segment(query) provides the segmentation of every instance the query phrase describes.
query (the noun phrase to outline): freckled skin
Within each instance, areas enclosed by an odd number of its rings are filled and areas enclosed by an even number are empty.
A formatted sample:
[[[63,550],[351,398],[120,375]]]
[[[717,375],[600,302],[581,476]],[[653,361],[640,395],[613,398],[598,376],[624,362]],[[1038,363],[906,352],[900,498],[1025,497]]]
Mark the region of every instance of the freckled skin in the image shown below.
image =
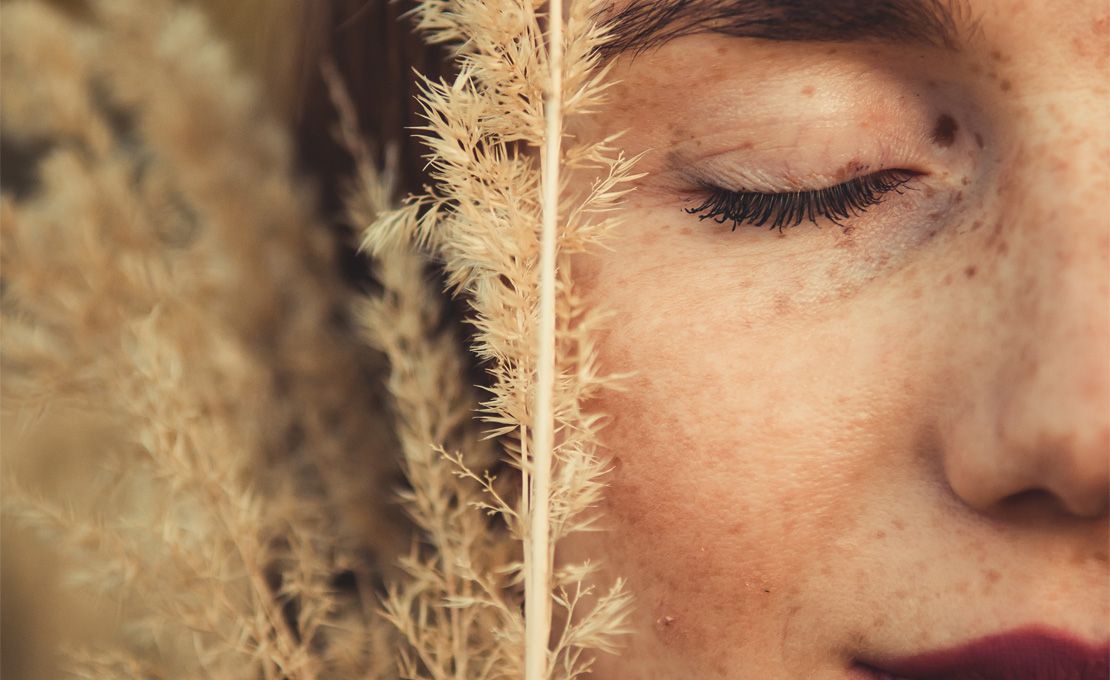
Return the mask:
[[[615,462],[601,516],[609,531],[567,538],[558,559],[602,558],[605,579],[624,575],[637,599],[631,634],[621,657],[601,655],[592,677],[604,680],[715,678],[772,680],[848,678],[851,658],[881,654],[897,656],[942,648],[1026,625],[1042,624],[1097,643],[1110,638],[1106,507],[1110,475],[1110,187],[1107,14],[1099,1],[1012,3],[982,0],[977,42],[958,58],[908,56],[909,92],[923,92],[911,146],[929,177],[842,230],[833,226],[788,228],[781,237],[765,230],[717,230],[682,212],[683,199],[643,179],[623,209],[627,224],[613,235],[612,250],[574,260],[580,291],[605,305],[614,317],[598,343],[603,369],[635,373],[620,392],[606,392],[590,407],[613,416],[601,439]],[[622,129],[629,152],[653,149],[643,167],[664,175],[670,136],[658,121],[679,120],[706,153],[726,146],[740,166],[789,158],[791,172],[829,145],[820,170],[829,176],[882,162],[865,144],[905,118],[878,114],[848,141],[814,138],[789,108],[829,106],[825,96],[805,97],[810,72],[792,81],[782,65],[797,46],[747,44],[701,36],[616,64],[613,108],[576,134],[608,135]],[[710,117],[713,97],[702,95],[695,110],[674,80],[692,83],[699,76],[753,107],[721,106],[733,116]],[[864,55],[847,82],[875,76],[894,58]],[[852,60],[859,50],[815,47],[813,60]],[[981,65],[1002,70],[1013,87],[1004,94]],[[762,106],[779,125],[754,129]],[[738,77],[738,63],[748,69],[766,83]],[[1077,60],[1077,38],[1089,58]]]

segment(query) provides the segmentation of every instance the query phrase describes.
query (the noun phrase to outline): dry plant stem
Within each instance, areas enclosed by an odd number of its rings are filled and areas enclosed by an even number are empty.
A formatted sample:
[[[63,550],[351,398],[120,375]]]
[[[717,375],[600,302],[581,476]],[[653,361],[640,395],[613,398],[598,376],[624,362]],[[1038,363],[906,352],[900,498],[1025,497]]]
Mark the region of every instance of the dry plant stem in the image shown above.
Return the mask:
[[[530,571],[526,591],[526,635],[525,680],[541,680],[547,677],[548,641],[551,623],[551,577],[552,559],[549,536],[550,483],[554,434],[553,396],[555,365],[555,293],[556,239],[559,197],[559,177],[562,125],[562,0],[550,0],[548,8],[548,49],[549,89],[544,105],[546,128],[544,154],[542,161],[542,228],[540,254],[539,344],[537,352],[537,376],[534,429],[533,483],[531,522]]]

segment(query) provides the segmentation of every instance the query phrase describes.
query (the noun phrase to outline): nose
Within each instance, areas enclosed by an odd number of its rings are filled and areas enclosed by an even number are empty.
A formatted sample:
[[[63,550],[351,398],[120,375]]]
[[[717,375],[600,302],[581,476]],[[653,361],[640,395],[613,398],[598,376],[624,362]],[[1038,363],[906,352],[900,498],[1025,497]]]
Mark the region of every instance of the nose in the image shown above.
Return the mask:
[[[1022,137],[1038,139],[999,164],[995,233],[973,247],[992,262],[976,285],[965,344],[973,347],[964,375],[958,376],[962,398],[953,399],[943,425],[944,471],[950,487],[967,506],[987,512],[1019,497],[1050,495],[1061,510],[1081,518],[1106,515],[1110,498],[1110,159],[1102,152],[1110,133],[1101,113],[1101,97],[1076,95],[1068,108],[1056,104],[1054,117],[1027,110]]]

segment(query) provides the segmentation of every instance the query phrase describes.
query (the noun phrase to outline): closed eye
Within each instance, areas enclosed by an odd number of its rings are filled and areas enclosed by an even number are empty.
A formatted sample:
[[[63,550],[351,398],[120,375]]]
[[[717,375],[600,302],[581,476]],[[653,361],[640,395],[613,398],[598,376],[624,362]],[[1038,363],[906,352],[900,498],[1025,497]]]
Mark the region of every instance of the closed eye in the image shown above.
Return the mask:
[[[843,227],[845,221],[857,216],[878,203],[890,192],[902,193],[903,187],[920,174],[908,170],[892,169],[861,176],[836,185],[812,190],[771,193],[729,190],[715,186],[705,186],[705,199],[700,206],[683,209],[690,214],[696,214],[700,220],[711,219],[720,224],[731,223],[733,232],[740,224],[781,230],[808,221],[816,225],[821,218]]]

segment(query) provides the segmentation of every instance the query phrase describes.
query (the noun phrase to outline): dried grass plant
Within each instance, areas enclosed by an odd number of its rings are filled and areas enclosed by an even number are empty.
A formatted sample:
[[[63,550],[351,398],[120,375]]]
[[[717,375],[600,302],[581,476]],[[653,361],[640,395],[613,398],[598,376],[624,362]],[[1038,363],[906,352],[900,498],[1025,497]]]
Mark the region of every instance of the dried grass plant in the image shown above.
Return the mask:
[[[164,0],[99,0],[87,15],[72,17],[32,2],[8,2],[0,12],[4,82],[0,111],[4,136],[38,157],[33,191],[3,195],[2,214],[5,514],[37,529],[73,556],[67,570],[76,581],[105,593],[119,625],[102,644],[70,653],[70,672],[87,678],[575,678],[589,671],[593,653],[616,651],[631,602],[622,582],[594,584],[595,565],[556,563],[556,546],[571,532],[593,530],[606,467],[595,438],[605,419],[586,405],[620,377],[599,374],[592,339],[605,316],[576,291],[569,258],[604,241],[632,167],[607,141],[569,138],[563,121],[590,114],[604,98],[605,72],[597,56],[607,32],[595,22],[600,2],[540,5],[512,0],[426,0],[413,13],[431,42],[451,44],[459,71],[453,82],[426,81],[421,99],[433,186],[392,212],[392,167],[378,168],[334,67],[324,71],[341,122],[335,132],[357,162],[347,201],[349,223],[362,227],[379,292],[354,304],[357,330],[345,323],[351,297],[339,282],[330,240],[311,215],[311,200],[293,178],[287,138],[196,10]],[[441,267],[451,291],[471,304],[476,354],[493,377],[489,395],[481,404],[466,381],[462,342],[444,321],[442,296],[427,272]],[[405,537],[389,506],[388,471],[398,460],[407,481],[399,498],[417,533],[396,574],[387,566]],[[386,400],[369,388],[377,371],[386,373]],[[356,334],[384,356],[384,365],[353,340]]]
[[[5,186],[2,208],[4,459],[4,515],[38,529],[67,560],[69,578],[106,594],[97,613],[100,644],[73,654],[70,670],[79,677],[314,678],[392,677],[390,628],[377,613],[376,584],[404,538],[385,492],[396,440],[373,385],[381,361],[361,347],[347,312],[350,297],[338,274],[333,241],[311,214],[311,197],[294,181],[289,136],[274,120],[197,9],[160,0],[92,2],[90,12],[72,17],[39,3],[7,2],[0,11],[4,75],[0,114],[5,140],[24,152],[34,181],[17,192]]]
[[[599,374],[592,339],[605,314],[587,305],[576,290],[569,258],[599,244],[617,222],[611,212],[627,189],[632,163],[614,150],[611,141],[567,138],[563,120],[592,113],[604,99],[606,69],[599,64],[598,50],[608,35],[596,21],[601,2],[549,3],[542,14],[531,1],[425,0],[414,11],[418,26],[432,42],[452,45],[458,73],[452,82],[425,81],[420,99],[428,125],[421,129],[434,185],[377,221],[366,233],[363,246],[384,262],[410,246],[420,249],[444,269],[450,291],[465,296],[474,311],[475,351],[493,377],[491,396],[481,404],[481,415],[521,478],[514,492],[467,457],[467,450],[443,452],[460,480],[480,487],[485,497],[472,501],[473,492],[457,485],[448,508],[467,502],[493,514],[521,548],[515,561],[490,558],[483,543],[445,547],[434,531],[427,531],[431,557],[409,561],[410,581],[391,592],[386,610],[412,647],[406,673],[424,678],[573,678],[589,671],[595,651],[615,652],[631,603],[621,580],[596,593],[590,579],[596,564],[554,564],[557,542],[572,532],[593,530],[605,471],[596,436],[605,419],[585,407],[600,390],[614,387],[618,377]],[[475,669],[449,651],[475,645],[489,663]],[[595,177],[585,192],[569,191],[569,176],[580,172]],[[469,631],[475,606],[489,610],[490,620]],[[457,628],[460,607],[468,611],[461,633]],[[427,444],[444,447],[443,439],[424,439]]]

